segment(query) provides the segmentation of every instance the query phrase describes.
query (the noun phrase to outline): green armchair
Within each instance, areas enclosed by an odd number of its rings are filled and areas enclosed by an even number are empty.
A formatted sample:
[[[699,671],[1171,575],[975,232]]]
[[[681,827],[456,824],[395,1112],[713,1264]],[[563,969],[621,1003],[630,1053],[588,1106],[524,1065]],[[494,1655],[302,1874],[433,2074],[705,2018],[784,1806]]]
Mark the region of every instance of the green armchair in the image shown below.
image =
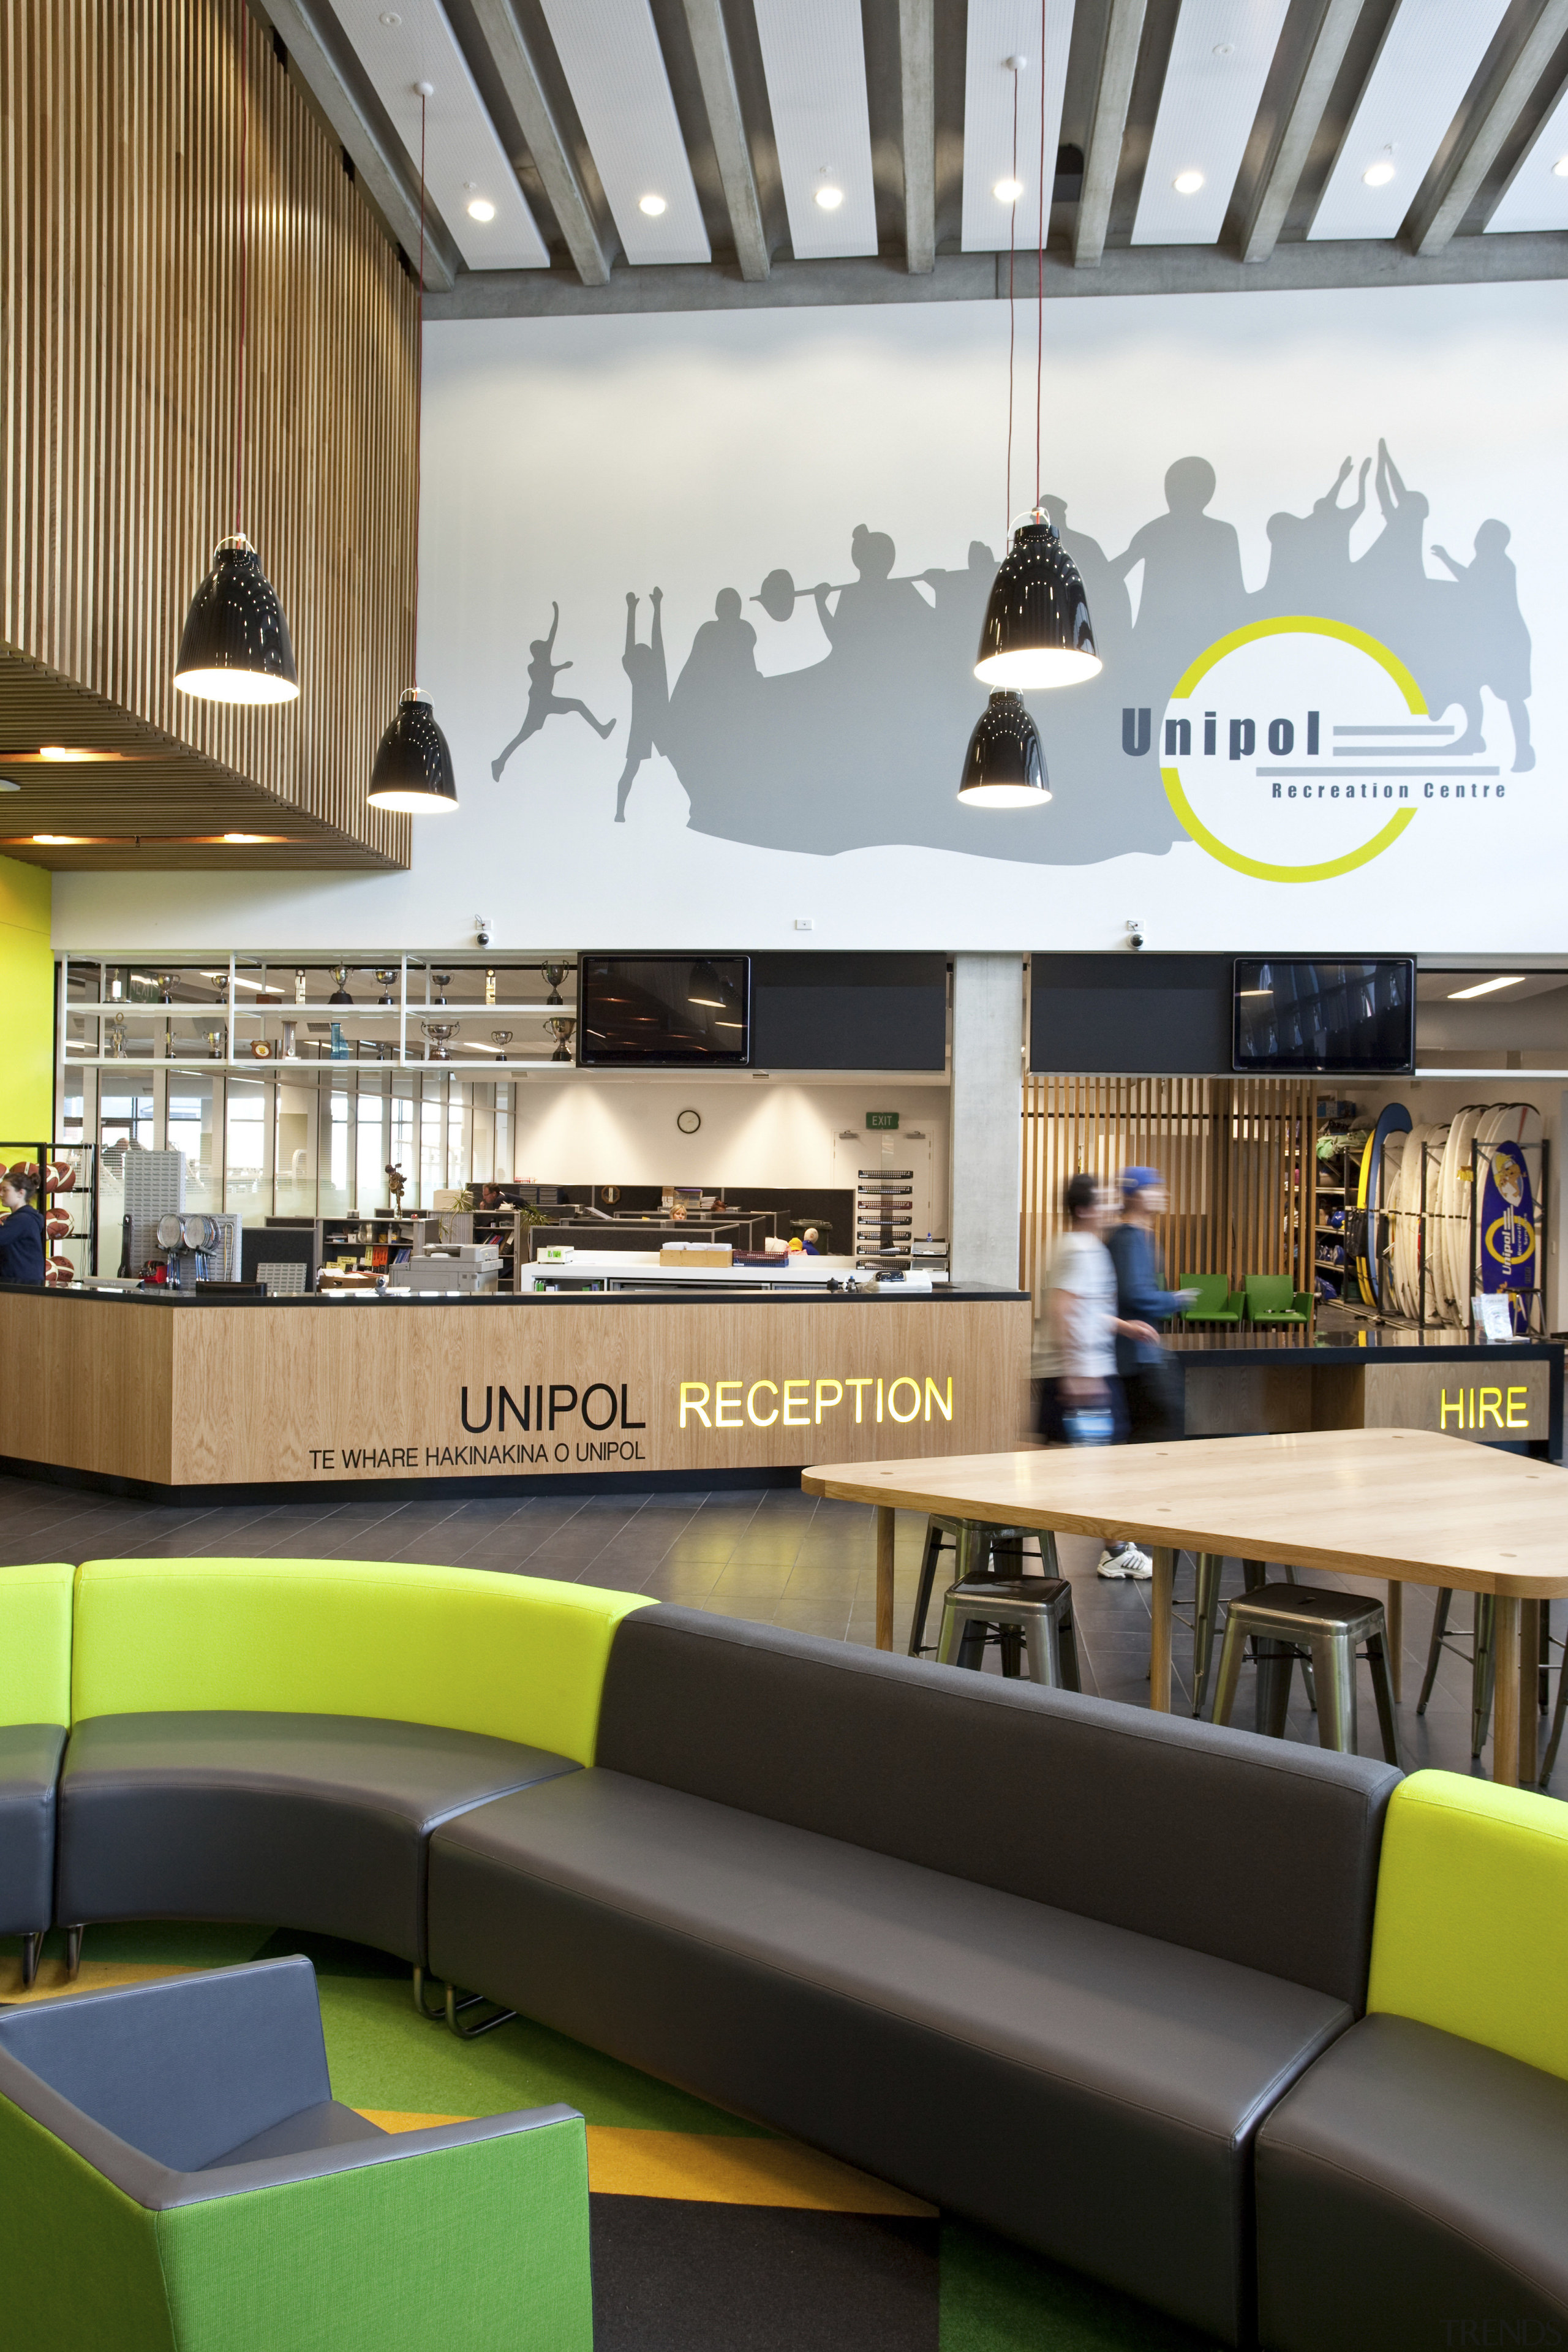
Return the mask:
[[[1184,1319],[1195,1324],[1237,1325],[1242,1319],[1243,1294],[1229,1290],[1227,1276],[1221,1274],[1183,1273],[1180,1281],[1181,1289],[1196,1289],[1199,1295],[1184,1311]]]
[[[560,2105],[390,2136],[331,2096],[312,1968],[299,1958],[135,1985],[0,2012],[0,2264],[13,2342],[110,2347],[117,2352],[592,2352],[585,2131],[581,2115]]]
[[[1295,1291],[1290,1276],[1247,1275],[1244,1286],[1247,1321],[1257,1326],[1305,1325],[1310,1319],[1312,1302],[1311,1293]]]

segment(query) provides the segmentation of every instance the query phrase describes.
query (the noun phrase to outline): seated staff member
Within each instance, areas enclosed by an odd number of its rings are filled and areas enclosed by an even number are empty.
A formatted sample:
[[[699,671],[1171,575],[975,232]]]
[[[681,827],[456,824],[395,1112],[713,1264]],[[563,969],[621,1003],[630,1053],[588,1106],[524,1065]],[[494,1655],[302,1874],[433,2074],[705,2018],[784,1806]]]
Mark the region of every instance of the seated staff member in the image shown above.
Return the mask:
[[[0,1284],[44,1284],[47,1265],[46,1224],[40,1213],[30,1205],[30,1188],[26,1178],[9,1171],[0,1178],[0,1209],[6,1213],[0,1225]]]

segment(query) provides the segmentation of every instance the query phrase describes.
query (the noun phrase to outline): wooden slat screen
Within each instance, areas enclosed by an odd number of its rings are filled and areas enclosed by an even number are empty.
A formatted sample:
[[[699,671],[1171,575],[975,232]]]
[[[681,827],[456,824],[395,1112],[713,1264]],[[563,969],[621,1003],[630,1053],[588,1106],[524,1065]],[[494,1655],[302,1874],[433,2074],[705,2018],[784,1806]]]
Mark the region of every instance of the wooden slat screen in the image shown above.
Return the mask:
[[[1316,1093],[1312,1085],[1275,1080],[1034,1075],[1026,1082],[1020,1283],[1038,1297],[1054,1243],[1066,1222],[1061,1198],[1068,1177],[1083,1169],[1113,1188],[1127,1165],[1153,1165],[1166,1176],[1171,1205],[1156,1236],[1172,1286],[1186,1272],[1225,1272],[1236,1288],[1247,1274],[1289,1274],[1300,1290],[1312,1288],[1316,1179]]]
[[[227,767],[384,864],[408,863],[409,819],[365,804],[373,751],[412,672],[416,291],[259,24],[235,0],[0,0],[0,641]],[[238,65],[248,83],[246,196],[249,235],[244,525],[280,596],[300,663],[300,700],[261,713],[196,702],[173,691],[173,665],[186,604],[233,519]]]

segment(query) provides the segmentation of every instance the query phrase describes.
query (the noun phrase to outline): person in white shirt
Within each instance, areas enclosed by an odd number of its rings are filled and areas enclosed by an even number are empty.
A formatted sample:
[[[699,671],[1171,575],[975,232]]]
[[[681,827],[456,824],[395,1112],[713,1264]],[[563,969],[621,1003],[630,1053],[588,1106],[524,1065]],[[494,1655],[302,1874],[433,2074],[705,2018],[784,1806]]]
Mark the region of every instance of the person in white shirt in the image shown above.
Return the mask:
[[[1058,1242],[1048,1270],[1033,1370],[1042,1382],[1041,1434],[1048,1444],[1109,1444],[1125,1435],[1125,1422],[1115,1366],[1115,1340],[1158,1341],[1149,1325],[1117,1317],[1117,1273],[1101,1236],[1106,1213],[1100,1186],[1092,1175],[1080,1171],[1068,1180],[1065,1201],[1070,1224]],[[1145,1580],[1152,1574],[1152,1562],[1135,1545],[1109,1546],[1098,1567],[1101,1577]]]

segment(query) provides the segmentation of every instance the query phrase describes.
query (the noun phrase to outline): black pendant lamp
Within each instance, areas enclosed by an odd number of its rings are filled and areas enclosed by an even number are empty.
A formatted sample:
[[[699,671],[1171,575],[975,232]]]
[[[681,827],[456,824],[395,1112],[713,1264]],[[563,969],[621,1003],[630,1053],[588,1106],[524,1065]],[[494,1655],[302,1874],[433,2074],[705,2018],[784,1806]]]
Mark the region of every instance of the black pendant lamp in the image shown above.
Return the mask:
[[[374,762],[368,800],[371,806],[417,814],[456,809],[458,803],[449,746],[434,716],[430,697],[415,685],[403,690],[396,713],[383,737]],[[414,641],[416,662],[419,600],[420,436],[422,425],[423,317],[426,180],[426,108],[434,86],[423,80],[415,86],[421,99],[420,218],[416,344],[416,453],[414,485],[415,576]]]
[[[236,0],[235,65],[241,107],[237,201],[238,308],[235,403],[235,530],[216,550],[211,569],[199,586],[185,619],[174,675],[174,687],[192,697],[223,703],[254,705],[282,703],[299,697],[298,674],[286,619],[256,551],[241,530],[247,310],[247,235],[245,175],[249,107],[245,0]]]
[[[286,619],[257,553],[242,532],[219,541],[211,568],[193,598],[181,639],[174,678],[174,687],[192,697],[227,703],[267,704],[294,699],[299,694],[297,670]]]
[[[1016,690],[994,690],[971,736],[958,796],[966,805],[993,809],[1038,807],[1051,799],[1043,751],[1035,723]]]
[[[993,585],[983,625],[974,675],[992,687],[1018,689],[1049,688],[1083,681],[1101,670],[1081,577],[1047,514],[1038,509],[1019,526]]]
[[[397,714],[382,738],[373,768],[369,801],[373,806],[417,814],[458,807],[454,772],[448,745],[434,717],[429,696],[412,687],[401,694]]]

